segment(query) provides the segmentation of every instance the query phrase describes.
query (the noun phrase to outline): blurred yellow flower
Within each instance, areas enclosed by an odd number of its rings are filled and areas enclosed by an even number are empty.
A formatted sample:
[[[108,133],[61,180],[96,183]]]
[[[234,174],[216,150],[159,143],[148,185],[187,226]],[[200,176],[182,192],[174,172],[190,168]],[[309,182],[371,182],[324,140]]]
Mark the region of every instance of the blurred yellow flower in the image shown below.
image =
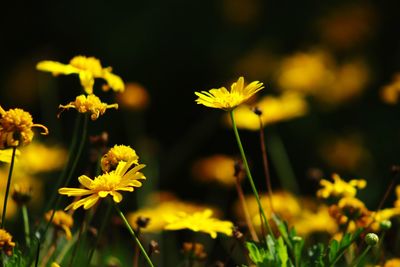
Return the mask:
[[[263,84],[257,81],[253,81],[253,82],[245,86],[244,79],[243,77],[239,77],[238,81],[231,85],[231,90],[229,91],[224,87],[217,89],[211,89],[207,92],[208,91],[195,92],[195,94],[198,98],[195,103],[204,105],[208,107],[222,109],[227,111],[232,110],[241,104],[249,100],[253,95],[259,91],[264,88]]]
[[[4,252],[6,255],[11,256],[13,252],[13,248],[15,247],[15,242],[12,241],[12,237],[10,233],[3,229],[0,229],[0,250]]]
[[[376,232],[380,230],[380,223],[384,221],[390,220],[392,218],[400,215],[400,208],[398,207],[394,207],[396,208],[388,208],[380,210],[376,212],[373,212],[371,217],[372,217],[373,222],[370,227],[372,230]]]
[[[148,218],[150,219],[146,227],[141,229],[141,231],[146,232],[158,232],[163,230],[167,223],[165,216],[168,216],[170,214],[174,215],[178,212],[184,212],[188,214],[201,211],[207,208],[212,209],[208,207],[188,202],[181,201],[177,199],[171,199],[169,200],[161,200],[156,204],[146,208],[143,208],[131,213],[129,213],[127,217],[130,224],[136,228],[138,227],[137,223],[137,219],[140,217]],[[215,211],[214,209],[211,210]]]
[[[383,267],[396,267],[400,266],[400,258],[393,258],[391,259],[386,261]]]
[[[229,221],[225,221],[221,220],[211,217],[213,213],[211,209],[205,209],[207,210],[191,213],[193,214],[189,214],[185,212],[180,212],[173,214],[167,214],[164,216],[167,223],[164,229],[167,230],[178,230],[187,229],[191,230],[195,232],[203,232],[209,234],[212,238],[216,238],[218,233],[222,233],[231,237],[233,229],[233,223]]]
[[[118,109],[118,104],[109,104],[101,102],[101,101],[96,95],[92,94],[88,95],[80,95],[76,97],[75,101],[68,103],[70,104],[64,105],[59,105],[59,109],[60,108],[64,110],[65,109],[75,108],[78,112],[83,113],[91,113],[91,119],[94,120],[98,119],[100,115],[103,115],[106,111],[108,109],[113,108]]]
[[[48,135],[48,129],[44,125],[38,124],[34,124],[31,114],[21,109],[17,108],[6,111],[0,106],[0,149],[17,146],[23,146],[28,144],[32,141],[34,134],[31,128],[40,128],[43,130],[42,135]]]
[[[60,146],[56,145],[48,145],[43,143],[37,142],[33,142],[29,145],[21,149],[21,154],[19,157],[18,165],[15,167],[22,170],[26,173],[30,173],[33,174],[43,172],[48,172],[60,169],[63,167],[66,162],[67,158],[67,151]],[[40,157],[37,156],[40,155]]]
[[[12,147],[7,149],[0,149],[0,162],[10,163],[11,161],[11,159],[13,151]],[[16,150],[16,156],[17,158],[20,154],[20,150]]]
[[[138,164],[138,160],[139,158],[135,151],[130,146],[122,145],[116,145],[110,149],[109,150],[106,154],[104,154],[101,160],[101,167],[103,171],[104,172],[108,172],[115,169],[120,161],[128,162],[129,161],[133,161],[134,164]]]
[[[294,218],[291,224],[295,227],[297,234],[301,236],[305,236],[309,235],[313,233],[328,233],[332,235],[338,231],[338,226],[334,219],[329,215],[328,209],[325,205],[321,205],[315,210],[311,210],[304,207],[298,217]]]
[[[324,198],[326,199],[330,197],[340,198],[345,197],[353,197],[357,194],[357,189],[363,189],[366,185],[366,181],[362,179],[354,179],[347,182],[341,179],[341,178],[337,173],[332,174],[333,183],[323,178],[320,182],[322,188],[317,191],[317,196],[320,198]]]
[[[329,137],[325,138],[321,146],[320,151],[321,158],[332,168],[338,170],[350,171],[354,171],[361,167],[361,168],[367,163],[371,156],[369,152],[363,145],[362,137],[356,134],[340,137]]]
[[[396,199],[394,203],[394,207],[399,208],[400,208],[400,185],[397,185],[395,189]]]
[[[64,231],[67,240],[71,240],[72,236],[71,231],[71,226],[72,228],[74,222],[72,216],[69,214],[61,210],[54,211],[54,215],[52,219],[52,223],[55,227],[60,229],[60,230]],[[53,212],[53,210],[49,210],[45,215],[46,222],[47,221],[49,221]]]
[[[236,182],[235,181],[236,179],[234,175],[235,173],[234,167],[235,165],[235,161],[232,157],[225,155],[219,154],[215,155],[201,159],[194,163],[192,168],[192,172],[194,177],[201,181],[207,182],[214,181],[226,186],[234,186]]]
[[[102,88],[107,91],[111,87],[115,91],[124,91],[125,86],[121,78],[118,76],[112,73],[112,67],[103,68],[99,60],[93,57],[80,56],[76,56],[70,60],[69,64],[65,64],[54,61],[42,61],[37,64],[36,68],[41,71],[51,72],[55,76],[62,74],[68,75],[71,74],[78,74],[80,79],[81,84],[87,94],[92,94],[95,78],[101,78],[107,81],[108,86]]]
[[[400,73],[396,73],[393,78],[391,83],[384,86],[380,91],[382,100],[388,104],[392,104],[393,105],[398,103],[400,92]]]
[[[256,103],[251,105],[242,105],[235,110],[235,119],[238,128],[250,130],[258,130],[260,125],[258,116],[253,111],[251,107],[257,107],[262,112],[261,117],[263,125],[266,125],[288,120],[305,115],[308,110],[308,106],[304,97],[300,94],[289,92],[285,92],[281,95],[276,97],[274,96],[266,96]],[[230,124],[230,120],[225,120]]]
[[[150,96],[147,90],[141,85],[137,83],[127,83],[125,87],[125,91],[122,93],[117,95],[116,97],[117,101],[121,107],[131,110],[143,110],[147,108],[149,104],[150,100]]]
[[[139,170],[143,169],[146,165],[142,164],[132,167],[135,163],[135,159],[128,162],[121,161],[115,170],[95,177],[94,180],[85,175],[80,176],[78,179],[81,184],[84,188],[61,188],[58,190],[59,194],[70,196],[84,196],[89,195],[89,196],[73,202],[64,209],[67,210],[71,208],[75,210],[81,206],[85,209],[88,209],[95,205],[100,198],[104,198],[110,195],[113,197],[113,201],[117,203],[121,202],[123,197],[118,191],[126,191],[130,192],[134,191],[134,187],[141,187],[142,183],[138,180],[146,178]]]

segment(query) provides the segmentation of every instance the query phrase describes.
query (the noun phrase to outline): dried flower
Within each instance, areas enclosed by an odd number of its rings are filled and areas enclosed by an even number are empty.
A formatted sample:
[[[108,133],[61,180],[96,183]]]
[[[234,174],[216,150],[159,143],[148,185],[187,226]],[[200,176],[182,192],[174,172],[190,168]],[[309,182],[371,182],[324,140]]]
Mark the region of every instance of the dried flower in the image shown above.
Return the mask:
[[[15,243],[13,242],[12,241],[12,237],[10,233],[3,229],[0,229],[0,250],[2,250],[6,255],[11,256],[13,252],[13,248],[15,247]]]
[[[126,162],[131,161],[135,162],[134,163],[134,164],[138,164],[138,160],[139,158],[137,154],[136,155],[136,151],[129,146],[123,145],[116,145],[112,148],[102,157],[101,162],[101,167],[104,172],[108,172],[116,168],[119,162],[122,161]]]

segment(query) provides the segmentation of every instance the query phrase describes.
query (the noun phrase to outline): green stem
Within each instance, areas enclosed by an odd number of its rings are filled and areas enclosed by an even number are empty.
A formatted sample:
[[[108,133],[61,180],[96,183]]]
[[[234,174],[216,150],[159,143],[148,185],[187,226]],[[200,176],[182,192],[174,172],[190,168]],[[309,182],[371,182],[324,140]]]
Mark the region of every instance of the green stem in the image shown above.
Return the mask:
[[[359,257],[355,259],[351,265],[349,266],[352,267],[357,267],[358,265],[367,254],[368,252],[372,247],[373,246],[368,245],[367,247]]]
[[[96,237],[95,244],[91,249],[89,253],[88,259],[87,266],[91,266],[90,265],[94,252],[98,246],[100,242],[100,238],[103,234],[109,218],[111,210],[111,206],[110,203],[106,203],[108,204],[107,207],[105,215],[104,214],[103,220],[98,233]]]
[[[114,202],[114,207],[116,210],[119,216],[121,217],[130,233],[139,247],[149,266],[154,267],[154,266],[146,251],[143,247],[140,241],[136,235],[132,228],[127,220],[124,215],[116,204]]]
[[[261,213],[261,215],[272,237],[275,238],[268,220],[266,216],[260,200],[259,195],[257,190],[249,168],[247,160],[241,141],[237,128],[236,123],[234,117],[234,111],[232,110],[231,109],[230,114],[232,124],[236,139],[241,155],[246,171],[247,176],[249,180],[253,193],[255,197]]]
[[[79,230],[77,242],[72,252],[72,254],[70,260],[69,267],[74,266],[73,264],[74,260],[76,257],[79,250],[79,246],[82,242],[83,244],[83,234],[86,228],[86,221],[88,217],[88,213],[86,210],[85,213],[82,224],[81,225]]]
[[[1,229],[5,229],[4,228],[6,217],[6,213],[8,198],[11,182],[12,175],[14,164],[16,151],[17,147],[13,147],[11,162],[8,175],[6,190],[3,207],[2,217],[1,224]]]
[[[67,242],[66,243],[63,247],[56,259],[56,262],[60,264],[61,264],[65,256],[75,243],[78,239],[78,233],[75,233],[72,238],[72,239]]]
[[[23,221],[24,225],[25,239],[27,247],[30,247],[30,228],[29,223],[28,210],[26,205],[24,203],[21,208],[22,209]]]

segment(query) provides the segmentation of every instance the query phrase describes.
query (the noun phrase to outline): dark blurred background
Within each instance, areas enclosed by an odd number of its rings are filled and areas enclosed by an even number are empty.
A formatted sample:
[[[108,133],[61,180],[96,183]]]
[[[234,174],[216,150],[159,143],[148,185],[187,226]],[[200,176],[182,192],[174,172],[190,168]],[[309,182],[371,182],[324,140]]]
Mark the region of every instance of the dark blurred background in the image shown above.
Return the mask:
[[[371,186],[364,192],[370,204],[377,203],[391,176],[389,170],[391,165],[399,162],[400,140],[399,107],[385,104],[379,94],[383,86],[391,83],[393,75],[400,71],[399,1],[284,1],[238,0],[190,1],[177,0],[173,1],[15,1],[3,6],[0,19],[2,62],[0,66],[0,103],[4,108],[21,107],[35,114],[35,121],[48,125],[51,131],[50,140],[68,145],[75,116],[74,111],[66,112],[57,120],[58,105],[71,102],[81,91],[77,76],[53,76],[35,70],[36,63],[41,60],[55,60],[66,64],[75,54],[99,57],[104,66],[109,66],[127,82],[134,82],[147,89],[150,101],[146,109],[137,110],[121,109],[117,112],[112,110],[90,125],[90,134],[108,131],[110,135],[110,144],[125,143],[133,146],[153,170],[150,174],[159,178],[153,188],[176,191],[182,198],[203,199],[212,188],[208,185],[199,185],[191,179],[191,165],[197,158],[216,153],[238,155],[234,137],[230,129],[221,124],[222,111],[209,109],[195,104],[194,92],[227,85],[242,75],[249,81],[260,80],[266,87],[259,95],[278,94],[281,90],[280,76],[285,70],[285,62],[299,53],[305,53],[312,57],[320,52],[328,57],[328,65],[342,66],[348,63],[356,69],[342,78],[356,83],[354,90],[343,88],[345,96],[330,100],[330,88],[324,88],[323,100],[314,94],[308,97],[309,110],[306,116],[271,126],[281,137],[303,193],[314,194],[318,183],[308,175],[310,168],[319,168],[326,178],[333,172],[338,172],[347,178],[365,178]],[[243,137],[252,164],[261,172],[257,132],[243,131]],[[111,92],[100,94],[110,104],[115,98]],[[334,148],[335,142],[344,143],[344,147]],[[274,180],[274,186],[279,188],[280,184]],[[334,160],[328,157],[335,153]],[[266,126],[267,137],[270,126]]]

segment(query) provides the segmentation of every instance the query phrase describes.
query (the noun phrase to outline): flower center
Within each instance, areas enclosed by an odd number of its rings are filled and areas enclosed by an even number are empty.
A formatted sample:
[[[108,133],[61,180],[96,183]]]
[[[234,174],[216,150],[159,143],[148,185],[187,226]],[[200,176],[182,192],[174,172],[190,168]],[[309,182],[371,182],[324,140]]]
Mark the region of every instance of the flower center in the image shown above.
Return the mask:
[[[98,191],[111,191],[116,189],[114,188],[117,188],[121,181],[121,176],[117,175],[113,172],[112,172],[101,175],[95,178],[93,182],[92,181],[91,189]]]

